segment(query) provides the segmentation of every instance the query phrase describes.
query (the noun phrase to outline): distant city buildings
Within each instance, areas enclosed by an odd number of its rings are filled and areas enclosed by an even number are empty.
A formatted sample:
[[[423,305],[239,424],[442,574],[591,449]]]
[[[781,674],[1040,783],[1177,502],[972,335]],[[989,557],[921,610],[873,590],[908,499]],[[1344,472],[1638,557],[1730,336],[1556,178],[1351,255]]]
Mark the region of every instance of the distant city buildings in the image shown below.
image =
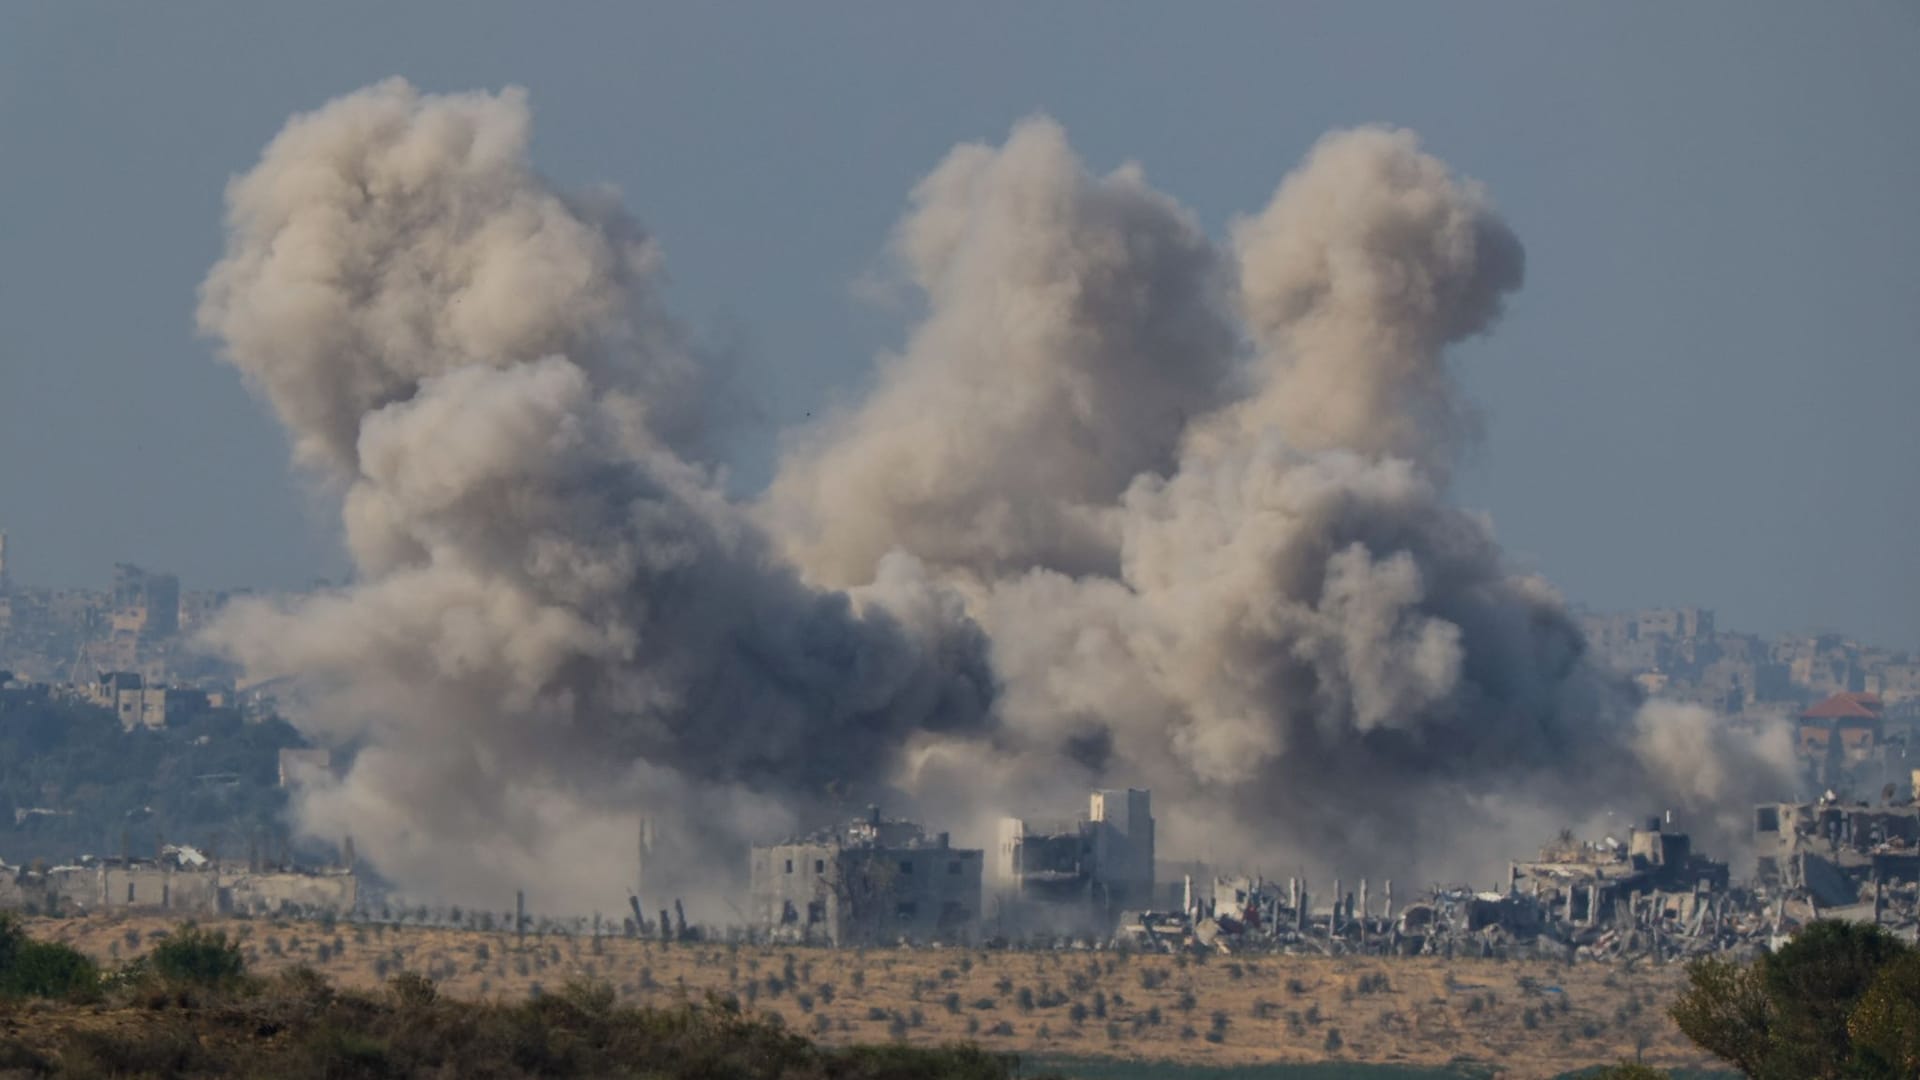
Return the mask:
[[[1878,694],[1850,691],[1833,694],[1800,713],[1797,739],[1799,752],[1809,761],[1848,766],[1857,765],[1869,760],[1885,742],[1884,703]]]
[[[128,563],[115,564],[107,588],[50,588],[24,584],[9,569],[4,534],[0,534],[0,665],[19,686],[44,686],[114,711],[125,727],[161,728],[206,710],[236,705],[230,670],[191,644],[192,634],[206,626],[230,600],[246,591],[184,590],[178,576]]]
[[[147,686],[142,675],[132,672],[109,672],[95,681],[74,688],[81,699],[110,710],[118,716],[124,729],[131,730],[137,727],[159,729],[206,711],[210,706],[210,696],[206,691],[181,687]]]
[[[1694,607],[1580,615],[1588,646],[1597,658],[1629,677],[1650,697],[1701,705],[1723,713],[1735,724],[1785,720],[1793,724],[1795,747],[1811,790],[1874,791],[1886,780],[1904,781],[1920,752],[1920,656],[1864,644],[1836,633],[1772,638],[1718,630],[1711,610]]]
[[[1711,609],[1674,608],[1608,613],[1582,612],[1579,621],[1592,654],[1661,697],[1706,705],[1731,714],[1769,705],[1795,709],[1837,693],[1877,694],[1888,709],[1899,712],[1920,708],[1920,656],[1866,645],[1837,634],[1769,638],[1718,629]]]

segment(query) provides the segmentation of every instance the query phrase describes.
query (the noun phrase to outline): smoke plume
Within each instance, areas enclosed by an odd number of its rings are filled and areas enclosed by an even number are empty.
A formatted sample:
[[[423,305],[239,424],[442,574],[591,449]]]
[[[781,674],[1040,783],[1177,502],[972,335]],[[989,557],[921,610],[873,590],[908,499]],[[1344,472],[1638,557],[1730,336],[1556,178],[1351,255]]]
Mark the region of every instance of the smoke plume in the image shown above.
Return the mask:
[[[1182,317],[1178,336],[1143,298],[1125,319],[1090,301],[1062,309],[1056,297],[1085,297],[1080,261],[1026,260],[1016,273],[989,260],[953,262],[926,287],[929,316],[866,406],[808,433],[809,452],[784,462],[771,505],[784,525],[793,501],[852,526],[781,531],[807,574],[836,581],[884,548],[919,556],[961,590],[992,644],[1001,722],[990,738],[919,738],[907,783],[947,815],[1063,797],[1071,785],[1151,785],[1169,852],[1336,871],[1442,876],[1481,871],[1568,821],[1673,807],[1711,828],[1717,808],[1782,775],[1787,755],[1778,739],[1744,743],[1692,714],[1642,706],[1634,689],[1594,665],[1561,599],[1543,582],[1507,569],[1488,523],[1448,502],[1446,480],[1474,419],[1447,364],[1447,347],[1490,329],[1523,275],[1523,249],[1477,185],[1455,176],[1405,131],[1365,129],[1327,136],[1258,214],[1234,224],[1226,278],[1205,257],[1182,257],[1188,289],[1130,285],[1133,297],[1190,296],[1193,311],[1238,310],[1247,350],[1222,362],[1211,322]],[[1090,378],[1102,384],[1105,416],[1135,417],[1170,399],[1189,412],[1176,439],[1148,424],[1123,489],[1062,481],[1087,442],[1055,421],[927,404],[964,402],[978,343],[1032,324],[1004,313],[1063,312],[1099,322],[1093,350],[1038,348],[995,370],[997,396],[1018,402]],[[1041,228],[1027,203],[985,198],[949,178],[1014,173],[1035,150],[1035,127],[1023,126],[1000,151],[963,147],[924,186],[904,233],[932,217],[944,252],[970,238],[1066,231],[1085,219],[1070,200]],[[1001,513],[1001,462],[1017,462],[1024,496],[1045,511],[1101,522],[1099,558],[1005,560],[1033,518]],[[939,455],[938,491],[967,493],[965,523],[949,527],[872,479],[922,474],[932,448],[966,445],[983,425],[992,431],[988,453]],[[841,493],[863,501],[792,499],[851,477]],[[1164,250],[1153,240],[1103,241],[1089,250]],[[957,341],[933,331],[957,322],[971,331]],[[905,399],[897,386],[940,388]]]
[[[665,847],[647,873],[652,888],[684,891],[708,852],[790,827],[810,806],[884,784],[896,750],[912,734],[980,727],[992,694],[982,638],[904,559],[853,596],[807,588],[701,468],[679,455],[699,391],[698,369],[653,299],[657,252],[609,198],[563,199],[527,167],[528,108],[521,93],[432,97],[392,80],[295,119],[230,191],[229,249],[206,283],[199,320],[287,425],[299,458],[340,487],[356,584],[286,606],[241,605],[217,625],[212,639],[256,677],[298,676],[310,688],[293,720],[317,740],[358,750],[343,781],[308,793],[302,823],[323,833],[351,832],[376,865],[410,887],[471,900],[528,886],[542,903],[617,907],[631,883],[639,816],[652,816]]]
[[[318,741],[353,751],[346,776],[303,794],[301,823],[317,833],[350,832],[378,867],[412,889],[465,900],[536,886],[547,903],[604,908],[624,895],[637,817],[655,819],[661,887],[688,892],[736,873],[745,842],[804,825],[873,791],[908,795],[931,823],[980,841],[998,813],[1061,809],[1093,784],[1153,787],[1165,854],[1381,874],[1457,876],[1598,809],[1715,812],[1780,775],[1783,741],[1736,741],[1700,712],[1652,705],[1591,661],[1564,604],[1546,583],[1508,568],[1487,522],[1448,501],[1449,474],[1475,422],[1449,367],[1448,347],[1490,329],[1523,276],[1522,248],[1482,193],[1397,130],[1330,134],[1222,246],[1134,166],[1091,174],[1051,120],[1021,122],[1002,146],[961,145],[917,187],[894,240],[900,269],[926,306],[900,353],[881,358],[871,396],[795,434],[764,500],[732,504],[703,460],[712,396],[707,363],[657,301],[660,254],[610,193],[559,194],[527,165],[528,109],[520,92],[432,97],[392,80],[295,118],[229,192],[228,251],[205,282],[199,322],[287,425],[297,459],[339,494],[356,583],[288,604],[235,607],[211,636],[255,678],[291,676],[304,687],[293,720]]]
[[[1188,211],[1147,186],[1136,166],[1100,178],[1087,174],[1056,123],[1039,118],[1019,125],[1003,148],[959,146],[916,190],[896,246],[931,311],[901,355],[884,359],[872,398],[841,422],[801,435],[770,493],[784,540],[813,579],[841,586],[867,581],[886,552],[903,548],[941,571],[995,577],[1038,566],[1074,573],[1117,569],[1112,506],[1137,474],[1168,468],[1188,421],[1217,404],[1235,340],[1223,299],[1220,261]]]

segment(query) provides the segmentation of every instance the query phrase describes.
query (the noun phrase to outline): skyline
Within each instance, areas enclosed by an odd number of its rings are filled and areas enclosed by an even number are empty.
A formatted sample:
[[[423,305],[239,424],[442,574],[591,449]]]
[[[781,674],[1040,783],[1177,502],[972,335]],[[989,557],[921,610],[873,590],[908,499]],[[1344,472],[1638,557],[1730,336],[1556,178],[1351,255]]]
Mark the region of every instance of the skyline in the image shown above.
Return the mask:
[[[1363,121],[1404,124],[1486,188],[1527,246],[1528,278],[1494,335],[1463,344],[1455,368],[1486,417],[1484,438],[1459,473],[1461,504],[1488,512],[1512,558],[1589,608],[1700,605],[1755,633],[1831,629],[1898,648],[1920,646],[1920,588],[1906,572],[1920,520],[1904,480],[1920,446],[1905,409],[1920,387],[1912,362],[1920,326],[1911,251],[1920,225],[1899,199],[1920,175],[1920,141],[1900,119],[1920,80],[1900,59],[1920,37],[1914,15],[1891,5],[1830,14],[1704,6],[1669,14],[1666,38],[1640,35],[1632,12],[1538,14],[1517,7],[1404,13],[1398,32],[1370,39],[1366,18],[1317,8],[1267,16],[1271,37],[1138,10],[1089,26],[1071,8],[1009,14],[1007,41],[937,14],[901,34],[886,14],[798,21],[769,9],[748,33],[699,12],[614,16],[635,32],[587,38],[565,17],[537,28],[493,7],[451,26],[411,12],[381,16],[386,39],[368,49],[365,22],[310,13],[205,23],[139,10],[104,25],[83,7],[11,10],[0,54],[0,132],[7,206],[0,264],[5,386],[0,386],[0,527],[12,533],[15,580],[67,585],[101,582],[119,560],[177,572],[190,587],[287,586],[344,573],[329,497],[293,471],[273,420],[192,331],[193,288],[219,252],[221,190],[285,118],[392,73],[437,91],[527,86],[539,125],[538,158],[564,188],[612,182],[665,247],[675,313],[734,356],[763,420],[737,431],[728,451],[740,494],[765,486],[778,435],[834,401],[858,399],[874,353],[900,346],[915,312],[877,307],[869,290],[908,190],[956,141],[999,141],[1019,118],[1043,110],[1061,121],[1098,172],[1138,159],[1150,180],[1190,205],[1214,239],[1329,128]],[[925,52],[929,39],[997,61],[998,79]],[[1354,81],[1332,62],[1364,39],[1380,62]],[[1157,57],[1179,85],[1143,89]],[[717,81],[701,59],[739,58]],[[584,59],[556,64],[561,43]]]

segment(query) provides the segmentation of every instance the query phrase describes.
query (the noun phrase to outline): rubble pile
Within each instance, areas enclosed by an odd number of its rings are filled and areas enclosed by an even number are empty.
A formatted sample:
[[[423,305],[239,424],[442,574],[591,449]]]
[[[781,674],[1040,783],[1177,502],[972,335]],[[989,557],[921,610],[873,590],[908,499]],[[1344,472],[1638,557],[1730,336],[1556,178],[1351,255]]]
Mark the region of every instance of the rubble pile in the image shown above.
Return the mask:
[[[1210,896],[1187,880],[1180,909],[1124,914],[1114,944],[1150,951],[1267,952],[1394,956],[1537,956],[1606,962],[1643,958],[1658,962],[1721,954],[1747,954],[1777,945],[1806,923],[1825,917],[1877,923],[1909,941],[1920,940],[1920,828],[1920,807],[1842,805],[1830,795],[1814,805],[1763,807],[1756,816],[1758,836],[1777,835],[1778,850],[1762,855],[1754,883],[1735,885],[1726,865],[1693,853],[1690,838],[1657,817],[1630,831],[1627,840],[1576,841],[1565,832],[1531,861],[1511,863],[1505,888],[1481,892],[1465,886],[1430,885],[1396,912],[1392,883],[1387,882],[1376,912],[1365,880],[1353,892],[1334,881],[1330,901],[1317,902],[1304,878],[1273,880],[1258,876],[1214,876]]]

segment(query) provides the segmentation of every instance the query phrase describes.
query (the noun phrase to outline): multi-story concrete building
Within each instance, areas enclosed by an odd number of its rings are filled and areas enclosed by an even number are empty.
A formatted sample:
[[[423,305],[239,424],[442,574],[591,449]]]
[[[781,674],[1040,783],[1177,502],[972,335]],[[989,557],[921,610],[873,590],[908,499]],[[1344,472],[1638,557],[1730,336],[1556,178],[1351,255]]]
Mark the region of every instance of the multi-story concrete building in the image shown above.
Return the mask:
[[[865,817],[807,837],[753,848],[750,857],[750,919],[756,928],[778,940],[819,942],[838,946],[897,942],[964,942],[976,936],[980,916],[983,851],[952,847],[946,832],[929,837],[918,824],[883,819],[875,806]]]
[[[149,572],[135,565],[122,563],[114,567],[112,594],[113,628],[116,634],[129,632],[146,639],[164,638],[177,632],[179,625],[180,591],[179,579],[171,574]]]

